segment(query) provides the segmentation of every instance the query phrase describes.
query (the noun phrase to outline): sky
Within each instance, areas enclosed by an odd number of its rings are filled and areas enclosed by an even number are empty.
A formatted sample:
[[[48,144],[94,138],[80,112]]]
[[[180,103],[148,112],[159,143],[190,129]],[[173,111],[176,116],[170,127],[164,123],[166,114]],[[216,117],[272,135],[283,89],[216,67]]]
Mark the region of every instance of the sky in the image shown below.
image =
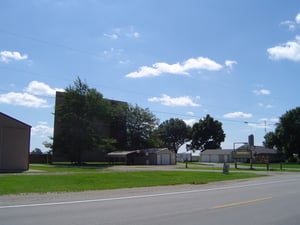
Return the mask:
[[[123,101],[149,109],[161,122],[173,118],[181,119],[191,126],[208,114],[221,123],[226,136],[221,148],[230,150],[236,142],[247,142],[250,134],[254,135],[255,145],[262,145],[266,132],[274,131],[279,118],[287,111],[298,107],[300,102],[300,2],[295,0],[253,0],[249,1],[231,0],[81,0],[1,0],[0,8],[0,111],[32,126],[30,149],[38,148],[47,151],[42,143],[53,136],[55,92],[63,90],[70,85],[79,77],[92,88],[96,88],[106,98]]]

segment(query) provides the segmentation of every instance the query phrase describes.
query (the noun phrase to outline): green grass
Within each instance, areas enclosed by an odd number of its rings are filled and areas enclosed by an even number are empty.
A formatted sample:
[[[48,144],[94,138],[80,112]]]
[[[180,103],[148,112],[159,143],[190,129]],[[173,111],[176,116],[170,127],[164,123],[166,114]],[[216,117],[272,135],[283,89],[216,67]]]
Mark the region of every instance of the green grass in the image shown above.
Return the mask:
[[[140,171],[138,172],[111,172],[93,173],[95,172],[76,173],[64,174],[66,173],[56,174],[51,173],[39,175],[30,174],[2,175],[0,177],[0,195],[30,193],[62,192],[74,192],[92,190],[98,190],[124,188],[155,186],[167,185],[188,184],[202,184],[210,182],[237,179],[241,179],[257,177],[259,175],[248,173],[230,173],[228,176],[221,173],[201,172],[177,171]]]
[[[65,164],[55,164],[51,165],[47,164],[31,164],[30,167],[31,170],[34,170],[42,172],[54,172],[58,173],[63,172],[98,172],[102,170],[108,166],[107,164],[90,164],[82,166],[75,166],[71,164],[63,163]]]

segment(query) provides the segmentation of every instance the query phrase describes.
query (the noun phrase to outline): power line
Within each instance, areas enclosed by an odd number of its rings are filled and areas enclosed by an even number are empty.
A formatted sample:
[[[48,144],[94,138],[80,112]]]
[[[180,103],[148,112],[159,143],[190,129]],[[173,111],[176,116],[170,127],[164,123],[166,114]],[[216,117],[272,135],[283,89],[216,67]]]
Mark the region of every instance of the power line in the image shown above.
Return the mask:
[[[67,46],[63,44],[37,38],[32,36],[24,35],[20,35],[19,33],[11,32],[8,31],[0,28],[0,33],[1,33],[12,36],[18,38],[25,39],[36,42],[51,46],[53,46],[57,48],[62,48],[70,51],[77,52],[81,54],[89,55],[99,57],[99,55],[95,54],[95,53],[80,49],[75,48],[73,47]],[[0,69],[5,70],[9,70],[20,73],[25,73],[40,77],[49,77],[49,76],[39,73],[29,71],[25,71],[7,67],[0,67]],[[106,88],[117,90],[123,93],[128,93],[137,94],[145,96],[149,96],[150,94],[138,92],[130,90],[121,89],[116,87],[112,87],[101,85],[98,84],[98,86]],[[187,115],[169,112],[153,111],[154,112],[158,113],[171,115],[188,117],[195,118],[200,118],[199,116]],[[222,119],[224,118],[218,120],[222,121],[238,123],[245,123],[245,121],[236,120]],[[45,98],[55,98],[54,96],[42,95],[38,95]],[[217,106],[204,104],[204,106],[215,107],[219,107]],[[64,78],[65,80],[70,81],[69,79]],[[2,91],[6,91],[8,90],[0,89]],[[254,124],[256,123],[254,122],[250,122]]]
[[[17,33],[6,31],[7,30],[0,29],[0,33],[6,34],[17,38],[25,39],[36,42],[46,45],[52,46],[58,48],[62,48],[70,51],[77,52],[82,54],[94,56],[99,57],[99,55],[95,53],[80,49],[75,48],[73,47],[67,46],[63,44],[49,41],[30,36],[21,35]]]

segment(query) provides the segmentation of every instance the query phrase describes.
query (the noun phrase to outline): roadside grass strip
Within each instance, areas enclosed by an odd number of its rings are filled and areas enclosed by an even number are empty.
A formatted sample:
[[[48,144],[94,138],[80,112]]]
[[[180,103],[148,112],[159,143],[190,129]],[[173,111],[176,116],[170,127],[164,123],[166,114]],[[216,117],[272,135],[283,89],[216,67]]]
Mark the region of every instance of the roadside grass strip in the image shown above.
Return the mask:
[[[60,192],[76,192],[92,190],[97,190],[114,189],[140,187],[155,186],[177,185],[182,184],[203,184],[211,182],[240,179],[254,178],[255,177],[262,176],[252,173],[232,173],[225,175],[221,173],[209,172],[171,171],[137,171],[133,172],[103,172],[97,173],[93,172],[77,173],[65,173],[59,174],[48,173],[35,175],[26,174],[0,175],[0,195],[14,194],[35,193]]]

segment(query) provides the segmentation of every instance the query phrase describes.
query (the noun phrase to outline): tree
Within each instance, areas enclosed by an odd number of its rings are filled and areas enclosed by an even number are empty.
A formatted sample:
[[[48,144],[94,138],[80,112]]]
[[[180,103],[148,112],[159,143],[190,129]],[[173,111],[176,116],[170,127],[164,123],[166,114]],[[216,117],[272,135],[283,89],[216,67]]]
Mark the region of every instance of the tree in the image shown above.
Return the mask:
[[[191,147],[203,151],[207,149],[216,149],[221,147],[221,141],[222,143],[225,139],[225,134],[222,128],[222,123],[218,121],[213,119],[210,115],[206,115],[205,119],[200,119],[199,122],[194,124],[192,128],[192,140]]]
[[[38,148],[34,148],[30,153],[31,154],[40,155],[38,154],[43,154],[42,150]]]
[[[43,144],[45,148],[50,149],[46,152],[49,154],[52,154],[53,150],[53,137],[51,136],[49,136],[49,139],[52,141],[45,141],[41,144]]]
[[[158,133],[160,138],[163,142],[165,146],[171,149],[177,154],[177,152],[179,148],[186,140],[188,136],[188,127],[184,121],[183,120],[171,118],[170,120],[167,120],[160,124],[158,128]]]
[[[83,150],[100,150],[100,145],[101,147],[103,137],[99,136],[99,127],[101,127],[99,118],[104,119],[109,119],[109,102],[103,98],[102,94],[98,92],[94,89],[90,89],[86,83],[82,82],[80,78],[77,78],[73,84],[66,88],[64,95],[63,103],[56,107],[55,116],[57,118],[60,129],[59,134],[55,135],[54,138],[53,149],[58,152],[62,152],[67,154],[73,162],[81,163],[81,154]]]
[[[275,133],[276,132],[268,132],[264,137],[265,141],[263,143],[264,146],[268,148],[275,148],[273,147],[278,146],[279,142],[279,141]]]
[[[158,120],[155,116],[156,115],[152,114],[148,108],[144,109],[138,106],[134,106],[130,105],[128,110],[127,117],[127,134],[128,148],[131,149],[139,149],[144,148],[151,147],[150,144],[149,140],[154,130],[158,125],[159,121]]]
[[[287,158],[291,158],[294,154],[300,154],[300,107],[296,108],[288,111],[280,117],[280,119],[275,130],[275,135],[277,140],[276,145],[277,148],[286,155]]]

